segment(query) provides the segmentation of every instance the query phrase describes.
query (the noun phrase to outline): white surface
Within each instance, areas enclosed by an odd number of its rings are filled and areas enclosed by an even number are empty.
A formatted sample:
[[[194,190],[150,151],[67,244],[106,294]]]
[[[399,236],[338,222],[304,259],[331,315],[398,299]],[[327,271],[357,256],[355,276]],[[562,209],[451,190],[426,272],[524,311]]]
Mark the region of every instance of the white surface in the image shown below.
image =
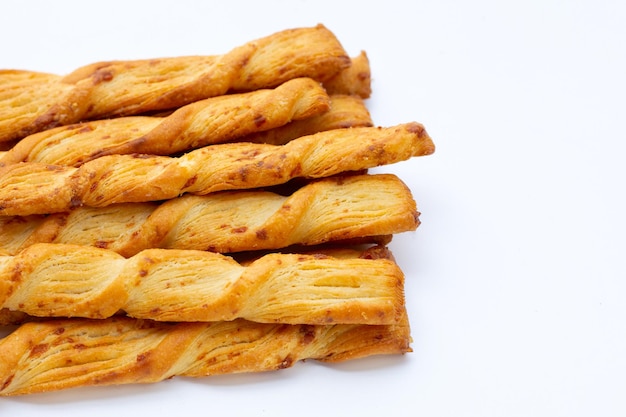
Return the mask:
[[[392,415],[447,416],[626,416],[626,294],[624,173],[624,118],[626,107],[625,9],[621,1],[436,2],[300,1],[217,2],[165,1],[138,2],[110,0],[106,2],[3,1],[0,16],[0,68],[16,68],[65,73],[81,65],[99,60],[226,52],[239,44],[287,28],[323,23],[335,33],[351,55],[366,50],[372,63],[374,93],[368,104],[377,125],[391,125],[415,120],[423,123],[437,144],[436,154],[378,170],[398,173],[411,187],[422,214],[422,225],[416,232],[397,236],[391,246],[407,275],[406,291],[415,351],[402,358],[378,358],[329,367],[310,361],[276,373],[208,378],[196,381],[177,379],[153,385],[87,389],[0,400],[1,416],[58,415],[245,415],[249,416]]]

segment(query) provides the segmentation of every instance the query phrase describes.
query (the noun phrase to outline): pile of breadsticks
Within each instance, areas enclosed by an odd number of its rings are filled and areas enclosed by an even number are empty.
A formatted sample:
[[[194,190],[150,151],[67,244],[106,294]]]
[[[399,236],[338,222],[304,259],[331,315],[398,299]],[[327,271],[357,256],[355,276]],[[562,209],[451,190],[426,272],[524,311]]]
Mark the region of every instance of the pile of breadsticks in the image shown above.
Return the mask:
[[[156,382],[176,376],[197,377],[236,372],[257,372],[286,368],[300,360],[340,361],[378,354],[401,354],[410,351],[410,336],[404,300],[404,275],[386,246],[394,234],[417,229],[420,217],[409,188],[394,174],[370,174],[367,169],[434,153],[434,145],[421,124],[415,122],[376,128],[363,101],[370,96],[370,68],[366,54],[350,58],[332,32],[320,26],[281,31],[235,48],[222,55],[91,63],[65,76],[18,70],[0,70],[0,323],[8,334],[0,340],[0,395],[15,395],[94,385]]]

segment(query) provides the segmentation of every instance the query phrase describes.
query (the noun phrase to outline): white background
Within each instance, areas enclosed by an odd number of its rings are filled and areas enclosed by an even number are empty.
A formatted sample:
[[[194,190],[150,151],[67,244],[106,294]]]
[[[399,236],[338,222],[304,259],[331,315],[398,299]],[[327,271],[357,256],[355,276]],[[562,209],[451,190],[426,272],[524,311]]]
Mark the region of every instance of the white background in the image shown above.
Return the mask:
[[[412,328],[414,352],[403,357],[369,359],[335,366],[306,362],[287,370],[267,374],[214,377],[201,380],[176,379],[153,385],[76,390],[0,400],[1,416],[139,415],[308,416],[332,415],[495,416],[626,416],[626,294],[624,177],[626,94],[626,11],[621,1],[379,1],[342,2],[317,0],[192,2],[183,0],[138,2],[109,0],[104,2],[4,1],[0,15],[0,67],[66,73],[83,64],[110,59],[129,59],[192,54],[222,54],[243,43],[283,29],[323,23],[335,33],[351,56],[365,49],[373,67],[373,95],[368,104],[376,124],[387,126],[415,120],[424,124],[438,147],[434,155],[378,169],[399,174],[410,186],[422,214],[418,231],[397,236],[391,246],[407,275],[406,292]]]

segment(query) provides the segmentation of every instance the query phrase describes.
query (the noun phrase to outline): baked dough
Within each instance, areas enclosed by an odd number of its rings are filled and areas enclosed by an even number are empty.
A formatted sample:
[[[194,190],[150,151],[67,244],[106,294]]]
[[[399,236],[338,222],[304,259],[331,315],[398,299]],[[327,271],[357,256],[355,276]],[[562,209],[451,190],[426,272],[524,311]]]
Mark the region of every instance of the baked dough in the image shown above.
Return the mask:
[[[163,323],[119,317],[101,320],[71,319],[25,323],[0,342],[0,395],[7,396],[59,390],[80,387],[159,382],[176,376],[199,377],[226,374],[259,372],[285,369],[302,360],[313,359],[325,362],[338,362],[382,354],[402,354],[410,351],[410,329],[405,315],[401,323],[390,325],[314,325],[264,324],[240,320],[210,323]]]
[[[419,214],[410,189],[394,174],[377,174],[327,178],[318,180],[306,185],[287,196],[264,190],[218,192],[204,196],[187,195],[161,203],[127,203],[98,208],[84,207],[68,212],[45,216],[9,217],[0,218],[0,249],[9,254],[14,254],[35,243],[69,243],[106,248],[128,257],[148,248],[191,249],[225,253],[283,248],[295,245],[316,245],[329,242],[393,234],[415,230],[419,224]]]
[[[137,153],[161,155],[169,155],[212,144],[230,141],[255,132],[282,126],[294,120],[305,119],[330,110],[330,100],[324,88],[317,82],[309,78],[297,78],[286,82],[274,89],[264,89],[246,93],[225,95],[198,101],[180,108],[166,117],[153,117],[143,116],[123,117],[80,123],[48,130],[27,136],[0,157],[0,164],[4,165],[19,162],[40,162],[51,164],[76,166],[86,161],[108,154],[128,154]]]
[[[212,145],[192,151],[178,158],[161,156],[119,155],[104,156],[85,163],[78,168],[38,163],[17,163],[0,168],[0,216],[42,214],[67,211],[83,205],[101,207],[116,203],[154,201],[174,198],[184,193],[203,195],[218,191],[256,188],[285,183],[294,177],[317,178],[327,177],[343,172],[356,171],[406,160],[415,156],[429,155],[434,152],[434,144],[421,124],[413,122],[391,127],[336,129],[298,138],[282,146],[248,143],[233,143]]]
[[[230,92],[239,92],[275,87],[293,78],[309,77],[321,82],[330,78],[351,65],[351,60],[333,33],[321,24],[314,27],[289,29],[246,43],[222,55],[206,56],[191,56],[125,61],[98,62],[82,67],[64,77],[30,72],[0,72],[0,132],[0,142],[8,141],[50,128],[85,120],[133,115],[150,111],[176,108],[196,101]]]
[[[403,273],[392,259],[337,258],[316,254],[287,254],[273,253],[265,255],[245,266],[224,255],[203,251],[156,249],[147,249],[130,258],[125,258],[113,251],[85,246],[41,243],[33,245],[14,256],[0,256],[0,307],[42,317],[66,317],[107,318],[122,310],[131,317],[167,321],[213,321],[243,318],[253,321],[303,324],[355,323],[368,324],[389,324],[397,322],[404,304]]]

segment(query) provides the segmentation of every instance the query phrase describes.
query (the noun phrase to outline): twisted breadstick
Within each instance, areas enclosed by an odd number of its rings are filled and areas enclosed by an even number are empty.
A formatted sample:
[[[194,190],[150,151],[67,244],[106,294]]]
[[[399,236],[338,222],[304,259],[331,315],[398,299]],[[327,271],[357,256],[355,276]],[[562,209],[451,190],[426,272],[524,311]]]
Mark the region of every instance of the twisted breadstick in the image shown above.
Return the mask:
[[[173,198],[183,193],[204,194],[225,190],[253,188],[281,184],[295,177],[321,178],[347,171],[356,171],[400,161],[434,152],[434,145],[422,125],[414,122],[393,127],[337,129],[299,138],[281,146],[247,143],[236,143],[212,145],[188,153],[179,158],[155,156],[111,155],[92,160],[77,168],[36,163],[17,163],[0,168],[0,216],[40,214],[63,212],[82,205],[100,207],[116,203],[153,201]]]
[[[118,317],[103,320],[71,319],[26,323],[0,342],[0,395],[5,396],[27,394],[80,387],[159,382],[175,376],[204,377],[223,374],[261,372],[288,368],[300,360],[313,359],[331,363],[384,354],[403,354],[411,351],[409,325],[405,315],[401,323],[394,325],[313,325],[264,324],[238,320],[230,322],[169,324]]]
[[[282,126],[272,129],[257,132],[247,135],[238,141],[246,142],[263,143],[277,145],[282,145],[296,138],[334,129],[360,127],[373,127],[373,122],[369,112],[362,98],[350,95],[330,95],[331,107],[329,111],[301,120],[295,120]]]
[[[258,90],[253,92],[212,97],[182,107],[167,117],[123,117],[76,124],[48,130],[24,138],[10,150],[0,157],[0,165],[27,161],[32,161],[63,165],[76,165],[103,155],[139,153],[162,155],[167,155],[211,144],[229,141],[251,133],[281,126],[293,120],[300,120],[328,111],[330,106],[329,97],[319,83],[309,78],[299,78],[288,81],[274,89]]]
[[[332,241],[393,234],[417,229],[419,222],[417,209],[409,188],[392,173],[323,179],[304,186],[288,197],[267,191],[234,191],[198,196],[188,195],[167,201],[160,205],[152,203],[129,203],[98,208],[82,207],[67,213],[20,218],[8,217],[0,218],[0,249],[13,255],[35,243],[69,243],[106,248],[128,257],[149,248],[188,249],[206,250],[223,253],[282,248],[293,245],[315,245]]]
[[[383,324],[395,323],[404,304],[402,271],[393,261],[386,259],[340,259],[331,257],[301,254],[268,254],[245,266],[224,255],[202,251],[147,249],[128,259],[112,251],[85,246],[56,244],[35,244],[14,256],[0,256],[0,306],[35,316],[107,318],[122,310],[132,317],[168,321],[212,321],[244,318],[259,322],[301,323],[312,324],[346,323]]]
[[[305,251],[297,252],[302,254],[313,255],[319,257],[331,257],[339,259],[352,259],[356,258],[369,259],[385,259],[394,260],[393,253],[385,246],[389,241],[371,246],[361,245],[352,246],[350,245],[329,245],[313,247]],[[0,339],[4,336],[3,331],[9,330],[5,327],[1,326],[13,326],[29,322],[47,320],[50,318],[33,316],[22,312],[0,307]],[[238,262],[243,266],[247,266],[263,255],[261,252],[250,252],[243,256],[239,256]]]
[[[0,97],[0,142],[20,138],[36,132],[82,120],[124,116],[155,110],[176,108],[189,103],[233,91],[250,91],[262,88],[273,88],[290,79],[301,77],[309,77],[322,82],[350,66],[351,61],[334,34],[322,25],[314,27],[285,30],[240,46],[223,55],[209,56],[193,56],[127,61],[101,62],[85,66],[64,77],[23,72],[16,74],[0,72],[0,84],[7,92]]]

